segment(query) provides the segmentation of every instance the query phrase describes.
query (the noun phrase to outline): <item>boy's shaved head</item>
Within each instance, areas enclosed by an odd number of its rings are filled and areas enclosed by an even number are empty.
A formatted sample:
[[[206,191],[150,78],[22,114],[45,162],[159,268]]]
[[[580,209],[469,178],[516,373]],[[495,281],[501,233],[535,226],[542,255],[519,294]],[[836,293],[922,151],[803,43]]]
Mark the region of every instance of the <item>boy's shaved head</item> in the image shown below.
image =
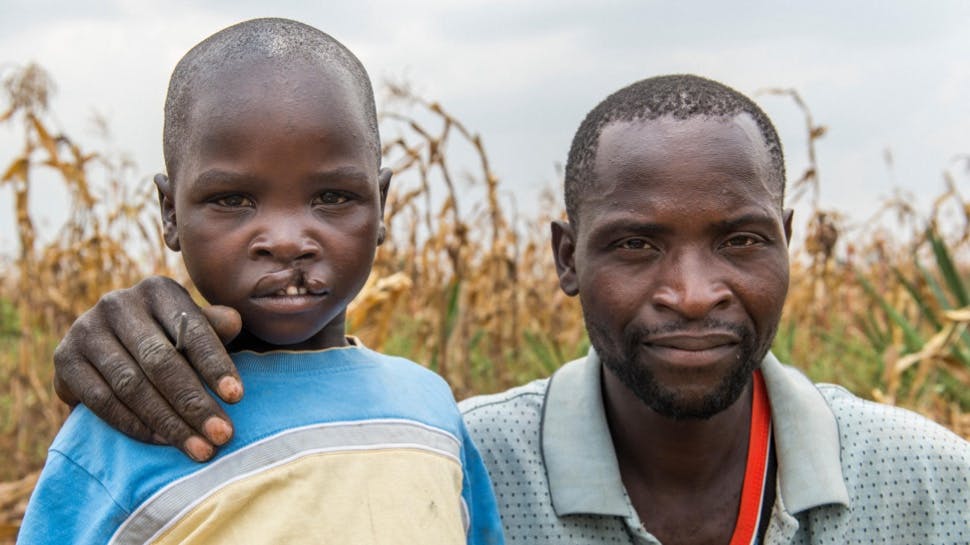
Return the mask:
[[[777,186],[780,206],[784,195],[785,173],[781,143],[769,118],[751,99],[726,85],[694,75],[668,75],[641,80],[610,95],[587,114],[574,137],[569,153],[565,173],[565,199],[567,214],[572,223],[576,223],[583,193],[595,184],[593,172],[600,135],[604,127],[614,122],[629,122],[655,119],[666,116],[681,120],[696,117],[729,119],[744,113],[749,114],[757,124],[770,157],[769,179]]]
[[[338,41],[322,31],[297,21],[275,18],[264,18],[245,21],[219,31],[193,47],[178,63],[171,77],[165,104],[165,117],[163,133],[163,145],[166,167],[170,176],[174,176],[182,151],[181,147],[187,140],[188,119],[196,92],[214,73],[249,66],[254,62],[267,62],[281,67],[298,66],[319,66],[325,69],[339,68],[352,77],[369,130],[376,159],[380,163],[380,144],[373,90],[365,69],[357,57]]]

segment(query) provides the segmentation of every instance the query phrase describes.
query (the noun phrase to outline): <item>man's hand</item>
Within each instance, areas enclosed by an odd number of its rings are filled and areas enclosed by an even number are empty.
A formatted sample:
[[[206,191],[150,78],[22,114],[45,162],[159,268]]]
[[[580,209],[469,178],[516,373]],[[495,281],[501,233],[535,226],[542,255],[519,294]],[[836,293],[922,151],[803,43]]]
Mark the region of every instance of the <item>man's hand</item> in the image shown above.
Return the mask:
[[[214,445],[225,444],[232,435],[231,422],[223,410],[204,388],[198,376],[227,403],[237,402],[244,394],[240,378],[224,347],[241,330],[241,319],[236,311],[227,307],[198,308],[184,288],[171,279],[151,276],[131,288],[108,293],[74,323],[54,353],[55,374],[54,386],[58,396],[69,405],[84,404],[112,426],[141,441],[174,444],[196,461],[205,461],[214,454]],[[179,353],[174,346],[182,312],[186,315],[184,349]]]

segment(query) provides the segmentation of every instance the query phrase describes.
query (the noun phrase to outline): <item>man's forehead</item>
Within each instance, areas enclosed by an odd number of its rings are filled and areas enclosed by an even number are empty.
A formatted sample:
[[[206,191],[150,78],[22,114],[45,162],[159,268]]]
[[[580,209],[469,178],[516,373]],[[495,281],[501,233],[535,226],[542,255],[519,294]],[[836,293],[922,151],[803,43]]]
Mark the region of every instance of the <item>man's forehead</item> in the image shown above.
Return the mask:
[[[667,116],[650,119],[612,122],[604,127],[600,135],[593,167],[594,178],[598,187],[618,181],[625,176],[648,178],[652,176],[705,176],[716,172],[736,178],[759,178],[766,182],[771,178],[771,157],[755,120],[747,112],[731,117],[700,116],[685,118]]]
[[[600,155],[604,147],[616,153],[621,152],[632,154],[642,153],[645,145],[658,147],[682,138],[686,135],[702,135],[706,137],[705,143],[712,152],[717,150],[717,144],[726,145],[729,140],[741,141],[752,148],[762,148],[766,151],[764,159],[768,160],[767,147],[756,121],[748,112],[742,112],[732,116],[715,116],[701,115],[683,118],[672,115],[666,115],[654,118],[645,118],[629,120],[618,120],[607,123],[602,129],[598,140],[597,155]],[[636,140],[630,140],[629,135],[636,133]]]
[[[698,203],[710,194],[717,194],[719,203],[733,202],[729,195],[747,195],[743,199],[767,200],[762,205],[780,206],[780,188],[771,174],[771,158],[756,122],[751,115],[745,113],[734,116],[677,118],[672,116],[609,123],[602,129],[594,161],[592,185],[581,194],[579,209],[591,207],[600,210],[631,205],[649,196],[649,201],[678,202],[686,200]]]

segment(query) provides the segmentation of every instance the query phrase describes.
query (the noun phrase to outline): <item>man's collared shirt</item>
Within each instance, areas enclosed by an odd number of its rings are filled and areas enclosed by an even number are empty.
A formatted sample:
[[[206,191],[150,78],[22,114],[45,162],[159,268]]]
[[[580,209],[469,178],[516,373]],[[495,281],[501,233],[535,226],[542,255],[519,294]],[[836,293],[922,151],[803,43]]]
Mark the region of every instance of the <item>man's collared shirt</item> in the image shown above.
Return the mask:
[[[970,444],[944,428],[912,412],[859,399],[839,386],[813,384],[796,369],[782,365],[770,353],[761,365],[770,401],[778,469],[776,495],[765,539],[765,544],[852,543],[970,543]],[[508,543],[553,544],[660,543],[643,527],[623,485],[605,413],[601,390],[601,363],[592,349],[588,357],[568,363],[550,377],[498,394],[467,399],[460,406],[471,434],[481,452],[492,479]]]

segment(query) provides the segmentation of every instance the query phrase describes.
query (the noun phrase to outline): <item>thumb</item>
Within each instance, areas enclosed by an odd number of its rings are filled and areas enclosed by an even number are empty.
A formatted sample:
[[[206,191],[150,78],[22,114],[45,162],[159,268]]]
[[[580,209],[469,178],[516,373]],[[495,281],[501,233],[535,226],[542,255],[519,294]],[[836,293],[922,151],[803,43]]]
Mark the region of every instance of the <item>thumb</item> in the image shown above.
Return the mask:
[[[203,314],[218,336],[223,344],[227,345],[240,333],[242,325],[239,313],[234,309],[230,307],[218,305],[213,305],[201,309]]]

